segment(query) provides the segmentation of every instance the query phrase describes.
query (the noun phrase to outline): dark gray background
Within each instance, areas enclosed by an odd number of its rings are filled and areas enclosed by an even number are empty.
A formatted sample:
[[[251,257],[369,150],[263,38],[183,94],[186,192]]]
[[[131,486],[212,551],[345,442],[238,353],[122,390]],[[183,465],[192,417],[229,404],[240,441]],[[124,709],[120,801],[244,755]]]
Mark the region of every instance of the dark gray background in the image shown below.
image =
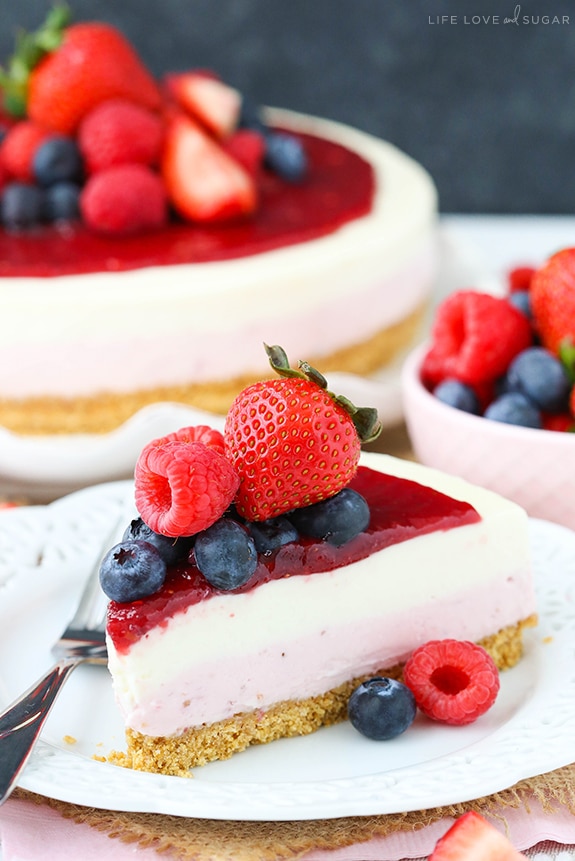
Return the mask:
[[[573,213],[575,201],[574,159],[575,145],[575,3],[571,0],[531,0],[520,5],[518,25],[503,20],[514,17],[518,8],[512,0],[68,0],[76,20],[101,18],[121,27],[154,73],[193,67],[209,67],[219,72],[223,78],[262,103],[282,106],[339,120],[392,141],[424,164],[437,181],[442,212],[527,213]],[[8,56],[16,26],[36,27],[50,5],[44,0],[0,0],[0,56]],[[569,24],[532,23],[531,18],[544,15],[568,16]],[[465,17],[499,15],[499,23],[465,24]],[[442,15],[457,16],[456,23],[435,23]]]

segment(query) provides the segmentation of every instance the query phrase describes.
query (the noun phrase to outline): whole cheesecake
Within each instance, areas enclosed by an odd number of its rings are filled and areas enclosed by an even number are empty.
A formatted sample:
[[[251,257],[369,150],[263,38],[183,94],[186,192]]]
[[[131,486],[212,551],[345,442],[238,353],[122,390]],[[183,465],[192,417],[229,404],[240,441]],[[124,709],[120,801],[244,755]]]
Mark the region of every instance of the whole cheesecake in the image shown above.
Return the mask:
[[[194,766],[229,757],[253,744],[307,733],[345,718],[349,696],[360,681],[376,675],[400,677],[402,666],[414,650],[431,640],[448,638],[481,643],[501,670],[513,666],[522,654],[522,629],[536,620],[525,511],[497,495],[440,472],[388,456],[364,453],[350,487],[363,496],[370,509],[369,527],[338,548],[322,540],[299,539],[272,553],[260,554],[254,576],[240,588],[227,592],[209,586],[192,557],[170,568],[164,585],[158,592],[138,601],[110,603],[107,630],[109,661],[116,698],[126,723],[127,752],[113,754],[110,760],[140,770],[182,775]]]
[[[265,121],[300,138],[306,149],[309,165],[307,180],[296,185],[267,173],[261,183],[259,208],[251,218],[223,224],[172,222],[160,229],[132,236],[103,236],[75,223],[16,232],[0,230],[0,425],[19,433],[36,434],[103,432],[112,431],[142,407],[161,401],[180,402],[223,414],[239,390],[267,372],[261,342],[282,343],[290,353],[318,363],[324,370],[371,374],[397,357],[417,336],[437,270],[437,197],[433,181],[419,164],[390,144],[337,123],[280,110],[269,110]]]

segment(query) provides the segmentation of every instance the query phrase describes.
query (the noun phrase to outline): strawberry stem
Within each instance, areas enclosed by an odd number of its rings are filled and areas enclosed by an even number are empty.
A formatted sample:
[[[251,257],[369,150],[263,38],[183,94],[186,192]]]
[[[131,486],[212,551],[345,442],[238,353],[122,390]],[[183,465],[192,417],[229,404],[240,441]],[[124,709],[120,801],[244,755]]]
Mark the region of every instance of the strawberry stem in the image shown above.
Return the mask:
[[[17,34],[14,54],[10,58],[6,69],[0,68],[0,86],[2,90],[3,106],[7,112],[16,117],[26,116],[29,77],[32,71],[42,58],[57,49],[61,44],[65,30],[70,21],[71,15],[69,7],[64,4],[56,4],[48,14],[44,23],[35,31],[31,33],[21,32]]]
[[[288,378],[296,378],[305,379],[316,384],[322,389],[341,407],[350,415],[361,442],[366,443],[374,441],[381,433],[382,427],[376,408],[366,407],[357,407],[345,396],[335,394],[328,390],[327,380],[319,371],[304,361],[298,361],[299,370],[291,367],[286,353],[281,346],[277,345],[270,346],[263,344],[272,368],[281,376]]]

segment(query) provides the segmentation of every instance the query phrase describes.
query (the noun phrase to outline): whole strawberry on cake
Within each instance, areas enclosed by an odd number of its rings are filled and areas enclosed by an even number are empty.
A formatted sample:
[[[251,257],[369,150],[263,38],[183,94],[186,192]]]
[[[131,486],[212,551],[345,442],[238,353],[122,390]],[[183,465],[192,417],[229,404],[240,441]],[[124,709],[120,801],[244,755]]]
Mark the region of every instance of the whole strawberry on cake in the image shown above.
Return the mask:
[[[110,600],[107,625],[109,662],[116,698],[126,724],[127,752],[113,754],[109,760],[138,769],[182,776],[192,767],[232,756],[252,745],[311,732],[349,717],[353,726],[369,738],[389,740],[409,728],[417,709],[429,718],[457,726],[480,718],[495,700],[499,687],[498,670],[513,666],[522,654],[522,629],[536,621],[525,511],[504,499],[453,477],[384,455],[361,453],[361,445],[379,434],[378,414],[331,392],[323,375],[305,361],[292,369],[283,348],[265,348],[278,377],[251,384],[238,395],[228,412],[224,435],[206,426],[185,428],[145,445],[135,469],[135,502],[140,516],[129,525],[121,543],[110,549],[101,566],[100,581]]]
[[[66,9],[57,6],[37,32],[22,36],[1,77],[4,99],[0,153],[1,222],[0,237],[0,424],[19,433],[109,432],[146,405],[166,400],[224,414],[242,387],[265,376],[266,367],[257,345],[268,338],[330,370],[369,374],[391,363],[415,338],[433,285],[437,262],[435,186],[423,168],[390,144],[339,124],[282,110],[262,108],[211,71],[191,69],[154,78],[123,34],[105,22],[71,22]]]

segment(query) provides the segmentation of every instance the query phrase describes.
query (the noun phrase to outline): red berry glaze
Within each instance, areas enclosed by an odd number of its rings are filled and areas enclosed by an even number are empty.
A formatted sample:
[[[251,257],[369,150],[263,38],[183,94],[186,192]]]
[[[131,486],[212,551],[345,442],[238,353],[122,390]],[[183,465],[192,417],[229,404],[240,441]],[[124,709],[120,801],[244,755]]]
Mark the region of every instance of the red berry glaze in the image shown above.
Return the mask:
[[[563,249],[551,257],[533,276],[530,293],[532,310],[536,327],[543,345],[557,356],[563,344],[568,342],[575,347],[575,247]]]
[[[432,345],[422,363],[422,381],[432,388],[446,378],[453,377],[463,383],[473,386],[492,381],[504,373],[512,359],[520,352],[532,344],[532,335],[529,320],[505,299],[470,290],[461,290],[447,297],[438,309],[432,330]]]
[[[85,223],[92,230],[111,235],[126,235],[159,228],[167,222],[167,200],[165,190],[160,177],[147,167],[135,164],[127,164],[111,167],[93,175],[83,188],[80,199],[80,209]]]
[[[207,528],[222,516],[234,498],[239,484],[239,478],[232,465],[216,447],[189,438],[173,434],[168,437],[152,441],[142,451],[135,466],[135,501],[137,510],[146,524],[155,532],[172,537],[190,536]]]
[[[482,647],[472,642],[444,639],[429,642],[414,651],[404,667],[404,682],[413,692],[418,708],[431,719],[453,725],[464,725],[472,722],[488,710],[495,701],[500,686],[498,670],[493,660]]]
[[[84,161],[87,172],[92,173],[120,164],[129,163],[141,164],[152,166],[157,164],[160,157],[164,131],[164,126],[158,115],[134,103],[119,99],[103,102],[91,111],[83,120],[78,131],[78,142]]]
[[[236,506],[241,515],[250,520],[263,520],[293,509],[309,505],[332,496],[348,484],[356,472],[360,454],[360,440],[349,413],[335,402],[330,395],[315,382],[299,378],[281,378],[253,384],[238,395],[227,414],[224,435],[227,455],[241,477]]]
[[[520,861],[526,857],[515,849],[510,840],[500,831],[492,825],[482,816],[474,811],[468,811],[459,818],[438,841],[428,861]]]

